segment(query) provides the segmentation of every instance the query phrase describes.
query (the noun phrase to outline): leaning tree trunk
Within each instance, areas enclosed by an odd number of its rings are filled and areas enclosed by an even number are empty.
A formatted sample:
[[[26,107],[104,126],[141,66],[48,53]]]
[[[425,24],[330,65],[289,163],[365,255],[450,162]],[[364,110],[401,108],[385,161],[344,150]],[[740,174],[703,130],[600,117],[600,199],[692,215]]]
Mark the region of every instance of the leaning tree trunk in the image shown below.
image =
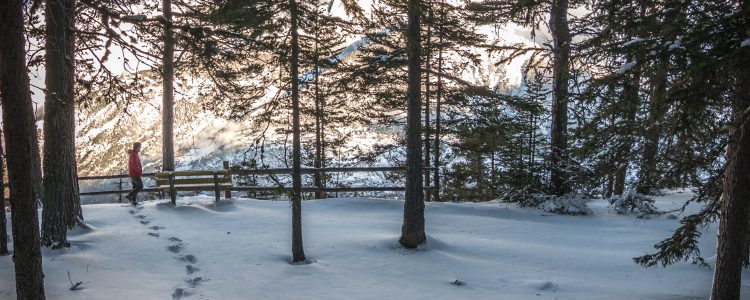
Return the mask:
[[[67,239],[67,230],[83,223],[83,218],[78,189],[75,144],[74,64],[74,15],[75,0],[47,0],[45,6],[46,34],[45,47],[46,93],[45,97],[43,169],[43,191],[42,198],[44,206],[42,220],[42,245],[55,249],[69,246]]]
[[[415,248],[426,241],[425,233],[424,206],[422,179],[422,164],[421,160],[422,150],[420,110],[421,106],[420,95],[421,78],[420,73],[420,9],[421,5],[419,0],[409,0],[407,4],[408,23],[407,34],[408,80],[407,102],[406,157],[407,169],[404,214],[400,243],[407,248]]]
[[[736,97],[732,107],[734,123],[730,135],[727,153],[727,166],[725,171],[724,188],[722,196],[717,257],[710,300],[730,299],[740,299],[742,265],[747,255],[744,243],[748,229],[748,214],[750,194],[750,132],[750,71],[747,67],[750,62],[750,47],[741,47],[734,65]],[[741,15],[743,20],[750,20],[750,0],[742,1]],[[750,30],[746,24],[745,29],[740,36],[745,37],[750,35]]]
[[[553,53],[553,85],[552,100],[551,153],[550,161],[551,165],[551,193],[560,196],[570,192],[571,188],[567,168],[568,161],[567,148],[567,139],[568,103],[569,93],[568,89],[569,73],[569,62],[571,37],[567,18],[568,0],[553,0],[550,17],[550,29],[554,40]]]
[[[163,99],[162,124],[162,171],[174,171],[174,134],[173,130],[174,118],[174,90],[173,86],[174,80],[174,42],[173,33],[171,0],[163,0],[162,5],[164,20],[164,46],[162,60],[162,68],[163,90],[162,101]]]
[[[292,246],[293,262],[301,262],[305,260],[302,235],[301,208],[301,164],[300,123],[299,90],[299,54],[300,50],[298,41],[299,37],[298,32],[298,8],[295,0],[289,0],[289,4],[291,23],[291,66],[290,70],[292,106],[293,112],[293,123],[292,127],[293,135],[293,167],[292,178],[293,182],[292,199]]]
[[[7,162],[9,174],[14,250],[15,278],[17,299],[45,299],[37,205],[41,191],[37,181],[41,176],[39,172],[39,156],[34,154],[39,152],[38,143],[30,92],[28,75],[25,60],[24,22],[22,13],[23,1],[19,0],[0,1],[0,36],[4,37],[0,45],[0,97],[3,109],[3,122],[7,152]]]
[[[2,143],[0,143],[0,255],[9,255],[8,249],[7,230],[7,223],[5,207],[6,207],[5,200],[4,189],[5,191],[4,182],[4,173],[3,150]],[[2,130],[0,130],[0,140],[2,140]]]

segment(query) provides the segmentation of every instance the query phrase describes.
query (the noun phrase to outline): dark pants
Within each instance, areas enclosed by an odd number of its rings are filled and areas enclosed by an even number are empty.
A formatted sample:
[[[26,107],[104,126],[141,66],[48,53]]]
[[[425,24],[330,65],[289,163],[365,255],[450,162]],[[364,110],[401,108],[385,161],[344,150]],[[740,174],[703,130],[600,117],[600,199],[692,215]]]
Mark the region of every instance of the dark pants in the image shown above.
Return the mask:
[[[141,177],[132,177],[131,179],[132,187],[133,189],[127,194],[126,198],[130,200],[131,202],[135,202],[137,195],[143,188],[143,183]]]

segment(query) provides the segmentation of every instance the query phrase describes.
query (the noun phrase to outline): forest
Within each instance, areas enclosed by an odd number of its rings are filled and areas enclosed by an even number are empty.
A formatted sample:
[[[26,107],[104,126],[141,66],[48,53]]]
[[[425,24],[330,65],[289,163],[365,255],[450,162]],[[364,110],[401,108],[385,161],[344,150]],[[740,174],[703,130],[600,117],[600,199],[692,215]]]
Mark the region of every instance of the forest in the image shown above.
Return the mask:
[[[269,0],[3,0],[0,4],[0,107],[2,114],[0,177],[9,189],[0,200],[5,211],[0,218],[0,241],[0,256],[12,254],[16,299],[45,299],[44,251],[71,249],[71,232],[91,228],[83,195],[82,176],[120,174],[127,161],[126,152],[136,140],[143,143],[144,170],[158,173],[221,168],[221,159],[245,169],[289,168],[286,178],[270,177],[269,184],[290,187],[280,196],[289,201],[291,263],[311,262],[303,245],[303,203],[334,196],[322,191],[364,182],[376,185],[398,184],[397,200],[403,201],[398,248],[419,249],[430,243],[430,227],[424,213],[436,202],[494,202],[582,219],[593,213],[588,203],[605,200],[609,211],[644,219],[675,217],[677,225],[630,260],[639,267],[662,267],[687,262],[711,268],[710,299],[740,299],[743,272],[750,261],[750,0]],[[344,182],[321,169],[340,167],[400,167],[405,172]],[[657,208],[658,200],[678,189],[691,189],[690,197],[669,210]],[[701,251],[701,241],[713,224],[719,230],[715,252]]]

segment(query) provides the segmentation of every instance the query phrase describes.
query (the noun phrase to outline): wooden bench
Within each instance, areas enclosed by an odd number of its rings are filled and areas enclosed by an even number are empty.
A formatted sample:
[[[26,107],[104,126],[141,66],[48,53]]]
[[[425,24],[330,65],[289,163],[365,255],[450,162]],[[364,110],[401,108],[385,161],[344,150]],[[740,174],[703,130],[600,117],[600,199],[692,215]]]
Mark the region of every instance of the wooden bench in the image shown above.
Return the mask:
[[[211,190],[215,191],[216,202],[220,201],[220,190],[226,191],[225,198],[231,198],[231,193],[232,183],[230,170],[226,170],[202,171],[184,171],[156,172],[154,176],[157,189],[164,190],[168,190],[170,194],[172,204],[176,204],[176,193],[178,190],[189,191],[207,191]]]

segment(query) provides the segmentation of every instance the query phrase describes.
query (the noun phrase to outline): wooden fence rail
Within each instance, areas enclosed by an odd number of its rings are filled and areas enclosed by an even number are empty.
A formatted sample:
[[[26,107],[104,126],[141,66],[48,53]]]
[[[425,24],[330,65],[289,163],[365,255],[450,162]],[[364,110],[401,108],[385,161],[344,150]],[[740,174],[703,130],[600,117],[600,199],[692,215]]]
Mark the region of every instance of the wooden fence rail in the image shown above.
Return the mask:
[[[322,173],[351,173],[374,172],[406,172],[406,167],[330,167],[328,168],[302,168],[301,173],[306,175]],[[302,192],[324,192],[328,193],[341,192],[394,192],[405,191],[405,187],[401,186],[389,187],[362,186],[350,187],[326,187],[306,186],[302,188]],[[97,180],[120,179],[117,190],[107,190],[87,192],[79,192],[82,196],[105,195],[119,195],[120,201],[122,201],[122,195],[130,191],[123,188],[124,179],[130,178],[127,174],[119,174],[117,175],[87,176],[82,176],[77,179],[80,181]],[[291,175],[293,169],[289,168],[268,168],[266,169],[229,169],[230,176],[254,175]],[[225,189],[225,198],[231,198],[231,191],[262,192],[291,191],[292,187],[266,186],[233,186],[230,188]],[[144,188],[143,192],[161,192],[162,190],[155,188]],[[145,173],[141,176],[154,179],[157,173]],[[435,172],[440,169],[433,167],[425,167],[424,170],[428,172]],[[214,169],[210,171],[192,171],[197,174],[213,173]],[[432,192],[435,188],[427,185],[423,190]],[[228,170],[228,162],[224,162],[223,166],[225,169],[216,171]]]

